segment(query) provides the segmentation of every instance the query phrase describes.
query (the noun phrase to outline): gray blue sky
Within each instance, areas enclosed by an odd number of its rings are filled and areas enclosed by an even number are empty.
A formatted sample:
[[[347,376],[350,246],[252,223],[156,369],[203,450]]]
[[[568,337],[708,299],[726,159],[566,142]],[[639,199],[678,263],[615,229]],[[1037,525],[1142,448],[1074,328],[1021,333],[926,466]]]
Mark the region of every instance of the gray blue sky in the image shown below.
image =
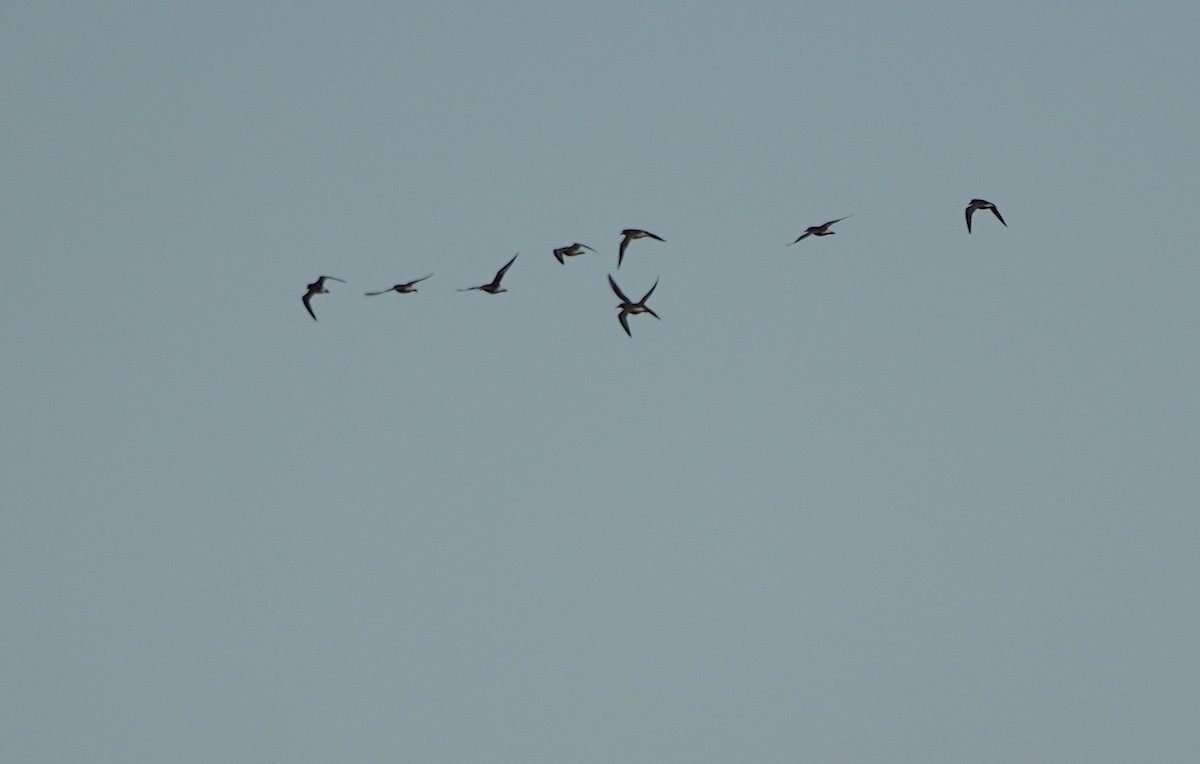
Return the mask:
[[[0,12],[3,300],[0,304],[4,508],[0,516],[0,760],[28,762],[731,762],[1196,762],[1200,756],[1200,482],[1197,478],[1200,266],[1191,218],[1200,193],[1197,3],[964,3],[616,2],[568,3],[14,3]],[[663,319],[634,315],[624,336],[606,275],[636,298],[659,279],[651,304]],[[484,282],[516,251],[505,295],[455,291]],[[968,236],[962,210],[973,196],[996,202],[1009,227],[982,212]],[[299,298],[319,273],[347,279],[314,301],[314,323]],[[805,227],[848,214],[835,235],[787,246]],[[621,229],[648,228],[667,242],[636,241],[616,271]],[[433,272],[416,295],[362,295]],[[558,265],[550,250],[577,240],[599,250]]]

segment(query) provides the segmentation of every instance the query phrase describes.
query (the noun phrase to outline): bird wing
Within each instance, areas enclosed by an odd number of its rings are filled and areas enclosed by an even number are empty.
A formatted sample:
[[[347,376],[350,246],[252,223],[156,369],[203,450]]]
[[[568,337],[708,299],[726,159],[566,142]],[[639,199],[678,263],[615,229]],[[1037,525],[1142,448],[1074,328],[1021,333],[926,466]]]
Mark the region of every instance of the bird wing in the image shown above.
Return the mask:
[[[314,321],[318,319],[317,318],[310,305],[310,301],[312,294],[311,290],[302,297],[302,301],[306,309],[312,317]]]
[[[658,278],[655,283],[642,298],[639,304],[645,307],[645,303],[655,290],[658,284]]]
[[[494,286],[498,286],[507,271],[512,265],[519,254],[519,252],[497,272],[492,284]]]
[[[969,234],[971,230],[972,216],[975,209],[973,204],[967,206],[965,212],[966,226]]]
[[[622,262],[625,251],[631,239],[628,233],[625,233],[619,248],[618,267],[619,268]]]
[[[631,332],[628,325],[627,320],[628,311],[622,310],[619,315],[619,319],[620,323],[628,337],[632,337]]]
[[[407,289],[412,287],[416,284],[428,279],[432,277],[433,273],[428,275],[397,286]]]
[[[608,278],[611,287],[616,296],[624,303],[629,303],[631,302],[627,296],[623,293],[610,274]]]
[[[1000,221],[1003,224],[1007,227],[1007,225],[1000,213],[998,209],[995,205],[991,205],[991,210]]]

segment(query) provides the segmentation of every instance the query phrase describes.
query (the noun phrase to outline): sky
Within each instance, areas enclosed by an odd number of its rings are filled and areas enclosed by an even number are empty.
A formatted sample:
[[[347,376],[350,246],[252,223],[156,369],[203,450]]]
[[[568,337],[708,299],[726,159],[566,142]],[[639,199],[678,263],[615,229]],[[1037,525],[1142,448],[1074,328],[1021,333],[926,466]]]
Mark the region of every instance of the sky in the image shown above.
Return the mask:
[[[7,287],[1,306],[0,760],[28,762],[1192,762],[1200,760],[1199,265],[1189,217],[1200,194],[1197,3],[921,2],[291,3],[12,3],[0,10],[0,241]],[[636,300],[658,280],[650,307],[622,332],[608,275]],[[981,211],[968,235],[962,210],[976,196],[995,202],[1008,225]],[[299,299],[319,274],[345,279],[313,299],[314,322]],[[516,252],[501,295],[456,290],[485,283]],[[666,240],[635,240],[616,269],[622,229],[645,228]],[[806,227],[845,216],[831,235],[790,244]],[[432,273],[415,294],[363,295]],[[579,241],[597,250],[558,264],[551,250]]]

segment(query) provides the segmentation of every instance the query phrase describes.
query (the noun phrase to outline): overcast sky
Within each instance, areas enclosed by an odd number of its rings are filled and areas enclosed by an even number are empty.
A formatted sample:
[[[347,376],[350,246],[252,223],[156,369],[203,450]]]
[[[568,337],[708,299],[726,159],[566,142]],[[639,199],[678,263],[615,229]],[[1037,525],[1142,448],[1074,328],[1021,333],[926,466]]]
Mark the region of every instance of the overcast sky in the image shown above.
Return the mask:
[[[0,10],[0,242],[7,290],[1,303],[0,759],[16,762],[1039,762],[1200,761],[1199,261],[1193,221],[1200,196],[1200,5],[1193,2],[962,2],[172,3],[24,2]],[[634,299],[659,286],[624,335],[608,275]],[[982,210],[968,235],[963,210],[975,196],[995,202],[1008,225]],[[313,299],[314,323],[299,299],[319,274],[344,279]],[[518,251],[500,295],[456,290],[485,283]],[[666,241],[635,240],[616,269],[623,228],[649,229]],[[845,216],[832,235],[791,243],[807,227]],[[415,294],[363,296],[432,273]],[[575,241],[596,249],[558,264],[551,251]]]

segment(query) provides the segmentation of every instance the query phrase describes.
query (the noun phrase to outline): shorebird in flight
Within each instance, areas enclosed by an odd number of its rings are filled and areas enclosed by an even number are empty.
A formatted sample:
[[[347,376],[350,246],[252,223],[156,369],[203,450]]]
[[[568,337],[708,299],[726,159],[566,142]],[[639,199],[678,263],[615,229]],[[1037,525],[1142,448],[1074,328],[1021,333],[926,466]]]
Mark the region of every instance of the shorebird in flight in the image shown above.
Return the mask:
[[[1007,227],[1006,223],[995,205],[992,203],[982,199],[972,199],[965,210],[966,225],[969,234],[971,233],[972,221],[972,217],[975,211],[980,210],[989,210],[994,213],[998,220]]]
[[[465,291],[480,290],[493,294],[508,291],[501,286],[501,281],[507,271],[511,266],[519,254],[519,252],[497,272],[492,282],[488,284],[478,286],[464,289],[459,289],[458,291]]]
[[[850,216],[845,217],[829,221],[821,225],[808,227],[805,232],[790,244],[794,244],[810,236],[825,236],[837,233],[829,229],[832,225],[848,218]]]
[[[632,337],[627,321],[627,316],[643,313],[648,313],[656,318],[660,318],[654,311],[644,304],[657,288],[658,279],[638,303],[633,302],[624,294],[610,274],[608,278],[612,290],[622,302],[616,308],[620,309],[619,320],[626,334]]]
[[[367,296],[378,296],[392,291],[402,294],[412,293],[418,291],[414,285],[431,277],[433,274],[402,284],[397,284],[385,290],[374,292],[368,292],[364,294]]]
[[[553,250],[554,255],[560,264],[564,264],[564,257],[569,257],[581,255],[586,250],[595,252],[595,250],[583,244],[577,242],[567,247],[558,248]]]
[[[319,294],[325,294],[330,292],[325,286],[325,280],[333,280],[346,283],[346,281],[335,277],[323,276],[319,277],[316,281],[307,285],[307,291],[302,300],[304,306],[314,320],[317,320],[310,303],[312,296]]]
[[[626,229],[622,231],[624,237],[619,247],[618,268],[620,267],[625,252],[628,245],[631,240],[642,238],[652,238],[656,240],[666,242],[660,237],[647,231],[638,229]]]

